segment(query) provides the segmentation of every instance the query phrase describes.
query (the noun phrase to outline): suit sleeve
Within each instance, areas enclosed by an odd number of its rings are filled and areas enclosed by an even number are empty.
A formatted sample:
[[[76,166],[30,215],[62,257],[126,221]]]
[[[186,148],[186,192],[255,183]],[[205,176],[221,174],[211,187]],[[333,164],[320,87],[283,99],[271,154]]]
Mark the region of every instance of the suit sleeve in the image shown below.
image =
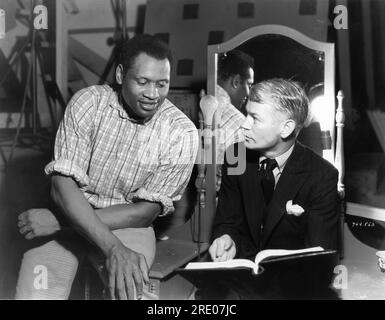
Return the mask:
[[[222,180],[216,213],[214,221],[212,236],[212,241],[221,236],[227,234],[232,238],[236,245],[236,258],[247,258],[251,257],[254,258],[257,251],[251,239],[248,226],[246,222],[243,201],[242,203],[241,191],[239,185],[239,175],[229,175],[228,170],[229,166],[225,160],[225,163],[222,167]]]
[[[305,243],[307,247],[317,246],[321,246],[325,249],[338,249],[338,224],[339,220],[338,205],[339,198],[337,189],[338,171],[333,168],[323,172],[315,183],[311,195],[310,207],[307,225],[307,231],[305,237]]]

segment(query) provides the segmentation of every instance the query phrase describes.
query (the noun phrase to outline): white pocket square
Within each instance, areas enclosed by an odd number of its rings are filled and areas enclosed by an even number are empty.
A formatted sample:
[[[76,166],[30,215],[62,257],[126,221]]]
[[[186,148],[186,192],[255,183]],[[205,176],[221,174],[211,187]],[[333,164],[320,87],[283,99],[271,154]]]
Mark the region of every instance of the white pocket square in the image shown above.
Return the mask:
[[[291,200],[286,203],[286,210],[288,214],[294,215],[298,217],[299,216],[304,213],[304,209],[301,206],[293,204],[295,205],[293,205],[292,200]]]

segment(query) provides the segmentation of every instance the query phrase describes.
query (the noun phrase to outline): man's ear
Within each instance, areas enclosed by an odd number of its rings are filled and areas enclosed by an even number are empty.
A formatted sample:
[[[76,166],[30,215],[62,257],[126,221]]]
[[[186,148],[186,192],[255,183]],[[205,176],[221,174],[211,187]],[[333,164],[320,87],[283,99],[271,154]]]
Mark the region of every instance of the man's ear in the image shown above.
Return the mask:
[[[294,131],[296,128],[296,122],[290,118],[283,123],[281,130],[281,138],[284,139],[288,138]]]
[[[115,73],[116,82],[120,85],[122,85],[123,81],[123,67],[120,63],[116,68]]]
[[[238,73],[237,75],[234,75],[231,80],[231,84],[234,89],[236,89],[241,85],[242,81],[241,77]]]

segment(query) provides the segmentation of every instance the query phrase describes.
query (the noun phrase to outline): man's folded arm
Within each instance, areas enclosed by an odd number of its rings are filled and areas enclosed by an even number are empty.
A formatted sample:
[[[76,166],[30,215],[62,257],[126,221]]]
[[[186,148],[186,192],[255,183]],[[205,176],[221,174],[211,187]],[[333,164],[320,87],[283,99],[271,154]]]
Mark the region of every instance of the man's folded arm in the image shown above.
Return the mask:
[[[113,230],[127,228],[137,228],[146,227],[150,226],[155,219],[161,211],[161,205],[157,202],[142,201],[129,204],[123,204],[115,205],[101,209],[94,210],[96,214],[103,223],[108,226],[110,230]]]
[[[52,187],[54,199],[59,208],[59,214],[64,212],[64,217],[70,220],[70,229],[74,222],[73,218],[63,205],[63,201],[57,201],[58,190],[62,192],[67,190],[58,189],[58,181],[64,180],[68,180],[77,191],[87,203],[76,209],[91,209],[93,214],[97,219],[111,230],[127,228],[138,228],[150,226],[157,216],[171,214],[174,210],[173,205],[173,201],[179,200],[189,180],[196,155],[198,146],[198,139],[196,130],[188,134],[182,135],[183,139],[173,146],[173,150],[170,151],[170,155],[177,155],[166,165],[160,167],[133,196],[133,203],[119,204],[93,210],[81,192],[80,188],[87,185],[88,179],[84,169],[72,162],[60,160],[50,163],[46,168],[46,174],[53,174],[53,182]]]
[[[147,227],[151,225],[153,221],[161,211],[161,203],[156,202],[143,201],[127,204],[119,204],[99,209],[94,209],[89,205],[84,207],[91,207],[93,214],[97,216],[101,222],[107,226],[111,230],[127,228],[136,228]],[[57,218],[63,223],[63,221],[60,216],[64,214],[64,217],[71,220],[70,226],[66,225],[65,229],[71,229],[73,222],[67,212],[64,211],[58,200],[57,193],[58,195],[57,181],[59,176],[65,179],[71,179],[75,187],[79,189],[78,184],[74,181],[72,177],[56,174],[51,178],[57,182],[52,182],[53,199],[60,212],[54,211]],[[88,203],[80,190],[79,190],[84,199]]]
[[[109,229],[107,225],[103,223],[86,199],[78,187],[76,183],[72,178],[56,174],[52,176],[51,196],[54,202],[68,219],[76,230],[96,245],[106,254],[114,247],[121,244],[119,240]]]
[[[150,226],[155,219],[160,215],[172,214],[173,210],[173,201],[179,200],[190,178],[198,147],[198,138],[196,130],[191,130],[180,135],[176,135],[176,142],[170,141],[172,146],[168,152],[168,156],[172,157],[168,163],[159,167],[154,173],[151,178],[146,181],[142,187],[137,190],[133,196],[133,203],[112,205],[112,206],[94,210],[96,214],[102,222],[112,230],[126,228],[138,228]]]

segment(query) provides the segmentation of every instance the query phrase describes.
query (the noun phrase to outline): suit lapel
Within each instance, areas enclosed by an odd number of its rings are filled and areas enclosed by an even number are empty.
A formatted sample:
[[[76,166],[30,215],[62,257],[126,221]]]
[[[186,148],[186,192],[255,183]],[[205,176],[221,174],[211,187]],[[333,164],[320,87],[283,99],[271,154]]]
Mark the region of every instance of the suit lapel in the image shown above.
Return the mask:
[[[286,202],[294,199],[297,193],[310,174],[307,168],[306,153],[304,147],[300,144],[296,142],[293,152],[288,161],[280,177],[273,195],[273,197],[268,208],[266,222],[262,235],[261,244],[261,249],[263,249],[266,245],[275,228],[286,212]]]

